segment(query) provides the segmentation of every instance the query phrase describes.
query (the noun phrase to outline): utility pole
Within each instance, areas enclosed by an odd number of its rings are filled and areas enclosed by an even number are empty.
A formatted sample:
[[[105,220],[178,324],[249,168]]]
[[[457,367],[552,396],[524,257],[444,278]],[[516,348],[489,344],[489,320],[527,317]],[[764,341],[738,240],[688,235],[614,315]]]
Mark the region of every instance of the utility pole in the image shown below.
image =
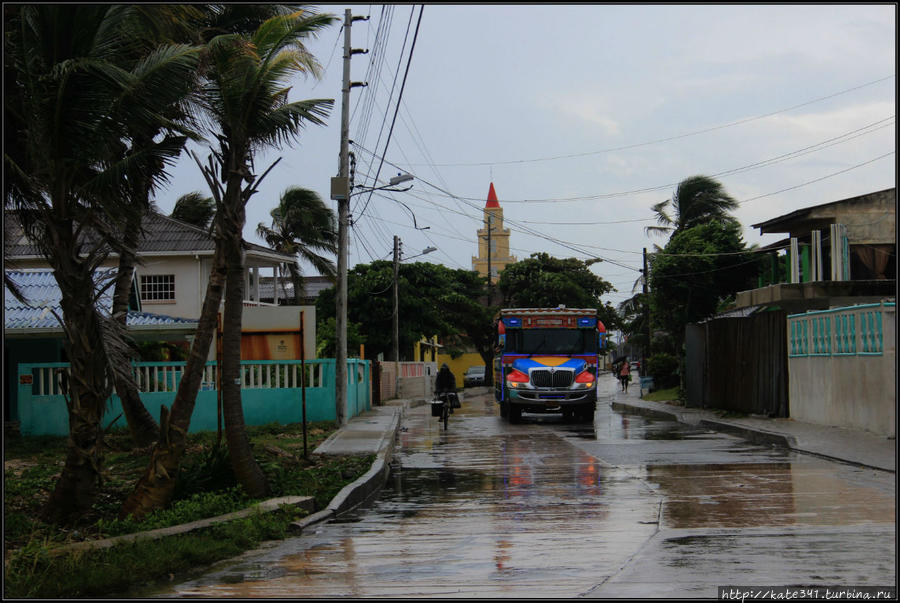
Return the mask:
[[[347,293],[349,206],[351,186],[349,179],[349,104],[350,88],[364,84],[350,82],[350,60],[352,55],[362,51],[351,50],[351,26],[353,21],[366,19],[369,17],[352,17],[350,9],[346,9],[344,27],[344,61],[343,66],[340,159],[338,176],[331,180],[331,199],[338,201],[338,246],[336,296],[336,328],[337,332],[335,377],[336,409],[336,418],[339,425],[345,425],[347,420]]]
[[[486,238],[487,242],[487,268],[488,284],[487,305],[491,307],[492,301],[492,268],[491,257],[492,253],[491,248],[491,234],[494,229],[493,225],[493,216],[489,215],[488,219],[487,236]]]
[[[651,334],[650,317],[648,293],[648,282],[649,276],[648,269],[647,250],[643,248],[642,292],[643,294],[645,319],[647,335],[647,342],[642,355],[640,375],[647,376],[647,367],[646,365],[647,359],[651,354]]]
[[[393,259],[393,310],[392,314],[393,340],[393,353],[395,364],[395,396],[399,396],[399,372],[400,368],[399,351],[399,268],[401,249],[401,243],[398,236],[394,234]]]

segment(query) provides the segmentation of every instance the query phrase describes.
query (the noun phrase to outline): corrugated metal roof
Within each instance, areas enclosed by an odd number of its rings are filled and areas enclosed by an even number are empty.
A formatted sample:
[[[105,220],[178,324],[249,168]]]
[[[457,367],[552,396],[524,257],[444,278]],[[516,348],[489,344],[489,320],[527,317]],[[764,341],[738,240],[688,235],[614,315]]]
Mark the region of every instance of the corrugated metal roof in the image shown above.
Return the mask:
[[[142,224],[144,231],[138,245],[138,254],[173,253],[213,252],[215,247],[214,239],[207,231],[156,212],[149,212],[145,217]],[[25,236],[15,212],[5,211],[4,237],[5,257],[9,258],[30,257],[43,257],[37,247],[30,243]],[[276,251],[270,248],[247,242],[246,247],[248,251],[268,255],[280,256],[282,261],[294,261],[294,256]]]
[[[5,311],[4,329],[61,329],[57,315],[62,315],[59,303],[61,298],[61,293],[51,270],[7,270],[6,274],[17,287],[28,303],[24,303],[15,298],[4,284]],[[197,322],[187,319],[134,311],[129,311],[126,317],[126,324],[130,327],[145,327],[149,326],[193,328]],[[108,288],[102,295],[99,301],[101,311],[108,315],[112,306],[112,288]],[[115,269],[97,270],[95,284],[99,287],[115,276]]]

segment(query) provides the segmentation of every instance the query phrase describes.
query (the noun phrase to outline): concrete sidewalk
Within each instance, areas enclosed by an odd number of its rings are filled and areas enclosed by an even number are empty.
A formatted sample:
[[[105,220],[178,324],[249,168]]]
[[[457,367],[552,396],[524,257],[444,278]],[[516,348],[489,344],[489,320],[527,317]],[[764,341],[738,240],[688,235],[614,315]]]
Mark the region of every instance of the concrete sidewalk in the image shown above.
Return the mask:
[[[610,397],[612,408],[631,413],[662,417],[686,424],[703,426],[713,430],[737,435],[758,443],[779,445],[795,451],[885,471],[895,472],[897,451],[896,440],[877,436],[869,432],[818,425],[796,421],[790,418],[742,417],[723,417],[723,411],[719,410],[683,407],[672,403],[646,401],[640,397],[640,388],[632,388],[626,393],[619,391]]]

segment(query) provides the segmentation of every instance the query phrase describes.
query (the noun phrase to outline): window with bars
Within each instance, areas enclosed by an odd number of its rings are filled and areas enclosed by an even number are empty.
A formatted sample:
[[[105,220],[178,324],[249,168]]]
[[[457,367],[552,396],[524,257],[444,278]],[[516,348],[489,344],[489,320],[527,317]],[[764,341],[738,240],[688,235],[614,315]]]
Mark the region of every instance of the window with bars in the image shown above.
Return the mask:
[[[140,295],[142,301],[175,301],[175,277],[173,273],[166,275],[140,275]]]

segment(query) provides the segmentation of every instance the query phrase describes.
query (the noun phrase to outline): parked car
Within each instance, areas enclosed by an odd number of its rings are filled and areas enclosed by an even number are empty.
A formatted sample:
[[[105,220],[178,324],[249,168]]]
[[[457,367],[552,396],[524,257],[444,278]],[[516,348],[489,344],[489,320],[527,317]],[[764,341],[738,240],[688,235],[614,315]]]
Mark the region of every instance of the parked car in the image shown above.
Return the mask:
[[[472,366],[467,369],[465,373],[463,382],[465,387],[484,385],[486,384],[485,379],[485,373],[486,367],[482,365],[480,366]]]
[[[638,361],[632,361],[630,366],[632,370],[640,370],[640,362]]]

